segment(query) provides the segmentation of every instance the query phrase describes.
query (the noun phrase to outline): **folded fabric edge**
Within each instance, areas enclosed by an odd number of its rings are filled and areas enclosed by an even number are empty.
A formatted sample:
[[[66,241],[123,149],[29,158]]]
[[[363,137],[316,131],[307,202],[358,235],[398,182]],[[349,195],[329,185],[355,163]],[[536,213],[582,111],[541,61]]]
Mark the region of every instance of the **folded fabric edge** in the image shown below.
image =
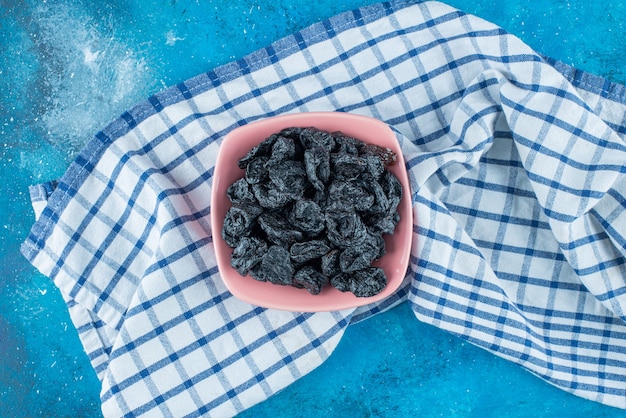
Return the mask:
[[[574,396],[594,402],[599,402],[605,405],[622,410],[626,408],[626,404],[613,401],[615,397],[608,401],[600,401],[597,396],[591,396],[586,392],[577,390],[572,387],[568,387],[557,379],[549,377],[529,367],[521,361],[519,357],[503,351],[492,350],[485,342],[478,339],[470,338],[464,335],[449,329],[444,330],[470,344],[475,347],[494,355],[504,360],[509,361],[525,371],[547,383],[551,386]],[[425,323],[429,323],[429,318],[421,313],[412,303],[411,308],[417,319]]]
[[[539,54],[547,63],[553,67],[567,79],[574,87],[588,91],[588,92],[597,94],[604,98],[626,105],[626,86],[622,84],[608,80],[609,79],[576,68],[559,60],[554,59],[550,57]]]
[[[38,219],[45,208],[48,202],[49,197],[53,193],[56,188],[58,184],[58,180],[53,180],[46,182],[30,186],[29,187],[29,195],[30,199],[34,212],[36,221]]]

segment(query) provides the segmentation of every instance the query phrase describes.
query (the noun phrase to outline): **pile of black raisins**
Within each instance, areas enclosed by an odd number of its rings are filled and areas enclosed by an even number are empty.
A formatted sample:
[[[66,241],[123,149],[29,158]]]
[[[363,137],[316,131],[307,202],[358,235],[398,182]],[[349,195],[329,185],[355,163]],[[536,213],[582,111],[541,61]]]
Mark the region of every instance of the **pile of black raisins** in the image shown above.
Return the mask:
[[[307,289],[312,294],[318,294],[327,283],[344,292],[348,291],[359,297],[368,297],[379,293],[386,285],[387,280],[382,268],[372,267],[372,262],[385,254],[384,234],[392,234],[400,218],[397,208],[402,196],[402,187],[398,180],[386,167],[395,163],[396,155],[391,150],[368,144],[338,132],[331,133],[313,128],[288,128],[265,139],[237,163],[245,172],[245,177],[236,181],[228,188],[227,193],[232,205],[225,217],[222,234],[225,241],[233,250],[231,264],[242,276],[249,275],[257,280]]]

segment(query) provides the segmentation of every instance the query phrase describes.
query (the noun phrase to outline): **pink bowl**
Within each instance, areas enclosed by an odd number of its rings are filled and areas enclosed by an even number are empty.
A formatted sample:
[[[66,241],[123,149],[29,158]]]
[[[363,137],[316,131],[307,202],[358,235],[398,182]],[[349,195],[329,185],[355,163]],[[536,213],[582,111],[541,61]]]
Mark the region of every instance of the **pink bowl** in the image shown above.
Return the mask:
[[[406,274],[410,253],[413,225],[409,184],[403,156],[395,135],[387,125],[381,121],[366,116],[337,112],[314,112],[283,115],[265,119],[236,128],[224,137],[217,159],[214,172],[211,201],[211,218],[213,233],[213,240],[219,271],[229,291],[240,299],[258,306],[300,312],[330,311],[356,307],[382,300],[397,290]],[[229,264],[232,250],[221,237],[224,217],[231,205],[226,193],[229,186],[245,174],[236,164],[248,151],[270,135],[288,127],[313,127],[330,132],[338,131],[366,142],[389,148],[397,154],[397,163],[387,168],[402,182],[403,194],[398,210],[401,218],[393,235],[385,235],[386,254],[372,264],[383,268],[388,280],[386,287],[377,295],[370,297],[357,297],[349,292],[341,292],[327,285],[319,295],[313,295],[304,289],[257,281],[250,277],[243,277]]]

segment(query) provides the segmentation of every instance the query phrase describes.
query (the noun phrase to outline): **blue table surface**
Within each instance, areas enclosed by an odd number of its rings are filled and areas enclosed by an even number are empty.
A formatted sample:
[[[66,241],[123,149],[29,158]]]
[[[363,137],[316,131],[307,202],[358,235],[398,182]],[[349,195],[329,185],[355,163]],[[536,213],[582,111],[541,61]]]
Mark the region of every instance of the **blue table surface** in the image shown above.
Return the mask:
[[[28,197],[27,185],[60,177],[82,145],[108,122],[139,101],[164,88],[242,56],[291,33],[330,16],[374,2],[359,0],[215,0],[211,1],[165,0],[91,2],[84,0],[27,0],[0,2],[0,195],[0,417],[26,416],[100,416],[99,383],[80,344],[58,289],[19,254],[19,248],[34,220]],[[575,397],[553,387],[520,368],[440,330],[416,321],[406,304],[348,329],[336,352],[322,366],[267,401],[241,414],[246,417],[313,417],[320,416],[363,417],[432,416],[529,417],[561,415],[568,417],[626,417],[626,412]],[[616,82],[626,83],[626,1],[545,0],[541,1],[448,0],[449,4],[493,22],[516,35],[540,53]]]

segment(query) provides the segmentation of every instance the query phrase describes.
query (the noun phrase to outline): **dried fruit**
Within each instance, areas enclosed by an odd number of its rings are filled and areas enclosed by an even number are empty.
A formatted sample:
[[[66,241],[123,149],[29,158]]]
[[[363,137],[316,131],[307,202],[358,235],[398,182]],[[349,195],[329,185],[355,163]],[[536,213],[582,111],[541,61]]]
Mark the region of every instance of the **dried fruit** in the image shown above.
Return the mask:
[[[233,205],[226,215],[222,235],[227,244],[234,249],[230,264],[242,275],[248,274],[257,280],[304,288],[312,294],[319,294],[328,283],[341,291],[349,291],[359,297],[374,296],[387,285],[384,270],[370,265],[385,254],[384,234],[392,234],[399,220],[398,205],[402,197],[402,187],[397,178],[385,168],[396,163],[396,155],[391,150],[368,144],[338,132],[332,133],[313,128],[299,128],[291,127],[276,133],[265,139],[238,161],[239,168],[245,169],[245,178],[236,181],[228,188],[227,195]]]

